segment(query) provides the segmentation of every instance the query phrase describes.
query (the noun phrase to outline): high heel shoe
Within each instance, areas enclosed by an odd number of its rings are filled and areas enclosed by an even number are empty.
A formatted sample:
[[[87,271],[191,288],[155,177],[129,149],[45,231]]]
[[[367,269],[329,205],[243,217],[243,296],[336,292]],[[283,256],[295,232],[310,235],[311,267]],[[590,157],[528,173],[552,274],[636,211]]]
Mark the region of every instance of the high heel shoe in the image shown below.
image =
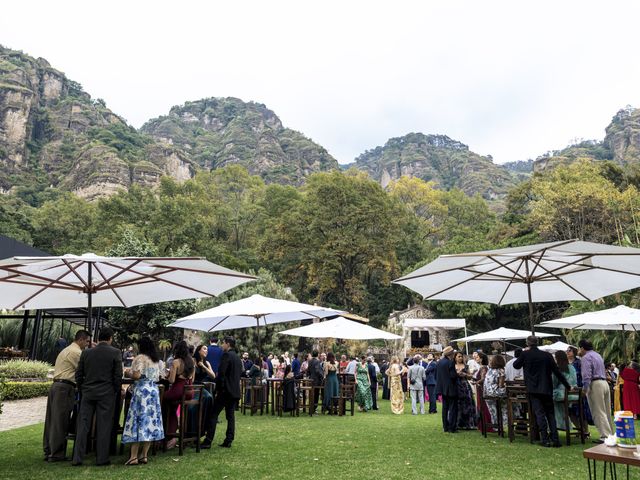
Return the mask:
[[[139,462],[138,458],[131,458],[127,460],[127,462],[123,465],[128,466],[134,466],[139,464]]]
[[[146,456],[142,457],[140,457],[138,458],[138,462],[141,464],[145,464],[145,466],[148,462],[148,457]]]

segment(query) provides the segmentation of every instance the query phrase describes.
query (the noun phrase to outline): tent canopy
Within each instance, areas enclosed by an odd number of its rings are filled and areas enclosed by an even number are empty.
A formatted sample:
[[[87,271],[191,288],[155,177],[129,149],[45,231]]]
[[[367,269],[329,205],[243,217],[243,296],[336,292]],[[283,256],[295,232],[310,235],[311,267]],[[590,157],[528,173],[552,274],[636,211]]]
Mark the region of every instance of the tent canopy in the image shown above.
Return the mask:
[[[435,319],[413,318],[406,318],[403,323],[403,328],[410,330],[418,331],[422,330],[437,329],[453,330],[465,328],[466,326],[466,319]]]
[[[281,334],[312,338],[332,338],[362,340],[371,339],[378,339],[397,340],[402,339],[402,337],[383,330],[377,329],[367,325],[349,320],[343,317],[338,317],[334,319],[319,322],[305,326],[279,332]]]
[[[520,339],[524,339],[531,335],[531,332],[524,330],[513,329],[502,327],[494,330],[460,338],[453,341],[462,342],[500,341],[515,340]],[[535,336],[539,338],[544,337],[551,337],[558,336],[557,334],[553,334],[536,332]]]
[[[590,312],[585,313],[549,321],[543,322],[538,326],[545,327],[568,329],[593,330],[611,330],[640,331],[640,310],[631,308],[623,305],[620,305],[614,308]]]

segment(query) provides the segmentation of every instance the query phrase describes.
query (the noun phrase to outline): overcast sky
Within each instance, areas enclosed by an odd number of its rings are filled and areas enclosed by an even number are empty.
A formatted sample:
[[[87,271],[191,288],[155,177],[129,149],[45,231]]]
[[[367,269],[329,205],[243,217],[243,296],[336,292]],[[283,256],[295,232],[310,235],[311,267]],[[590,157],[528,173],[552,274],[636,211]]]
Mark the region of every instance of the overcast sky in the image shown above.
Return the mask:
[[[0,44],[48,61],[137,127],[151,118],[167,113],[171,106],[206,97],[232,96],[263,103],[277,114],[287,127],[300,131],[325,147],[342,163],[349,162],[365,150],[385,143],[389,138],[412,132],[445,134],[497,162],[534,158],[546,151],[564,147],[574,139],[602,139],[613,114],[627,105],[640,106],[640,51],[637,37],[640,3],[636,1],[426,1],[226,1],[130,1],[88,2],[22,0],[4,3],[0,12]]]

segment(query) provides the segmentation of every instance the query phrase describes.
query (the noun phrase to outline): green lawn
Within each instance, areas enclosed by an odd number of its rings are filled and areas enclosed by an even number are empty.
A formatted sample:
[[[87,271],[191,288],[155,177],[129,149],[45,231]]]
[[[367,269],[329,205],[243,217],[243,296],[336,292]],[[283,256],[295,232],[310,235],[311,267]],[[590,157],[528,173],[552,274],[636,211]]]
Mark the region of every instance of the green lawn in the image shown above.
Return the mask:
[[[525,438],[519,437],[513,444],[491,433],[486,440],[476,431],[446,434],[441,431],[440,415],[411,416],[409,403],[403,416],[391,415],[389,402],[382,400],[380,412],[356,413],[354,417],[307,417],[237,416],[237,435],[232,449],[212,448],[197,455],[191,447],[179,458],[176,449],[150,458],[147,466],[126,467],[122,465],[127,457],[112,457],[113,464],[108,467],[92,467],[93,458],[86,459],[83,467],[71,467],[70,463],[47,464],[42,461],[42,424],[0,433],[0,478],[25,480],[30,478],[53,479],[73,478],[182,479],[308,479],[323,478],[330,479],[369,480],[427,478],[476,479],[519,479],[584,478],[587,474],[586,463],[580,452],[591,444],[549,449],[530,444]],[[217,444],[221,441],[225,426],[224,421],[218,433]]]

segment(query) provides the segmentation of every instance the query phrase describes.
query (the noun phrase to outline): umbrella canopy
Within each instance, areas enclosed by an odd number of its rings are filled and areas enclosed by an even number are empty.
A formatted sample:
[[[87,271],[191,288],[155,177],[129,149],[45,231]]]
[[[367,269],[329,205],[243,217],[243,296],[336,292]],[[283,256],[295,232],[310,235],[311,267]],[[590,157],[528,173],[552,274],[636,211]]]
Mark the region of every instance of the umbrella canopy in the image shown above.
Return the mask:
[[[216,331],[257,327],[280,323],[338,316],[343,312],[337,310],[301,303],[267,297],[256,294],[237,301],[229,302],[207,310],[199,312],[177,320],[168,326],[182,328],[212,332]],[[258,345],[261,339],[258,332]]]
[[[554,353],[557,351],[565,351],[565,353],[570,346],[571,348],[571,345],[561,341],[558,341],[554,343],[549,345],[542,345],[537,348],[540,350],[546,351],[550,353]]]
[[[531,332],[524,330],[513,329],[502,327],[488,332],[486,332],[477,334],[456,339],[453,341],[464,342],[498,341],[506,341],[511,340],[524,339],[531,335]],[[537,338],[558,336],[557,334],[541,333],[538,332],[534,334]]]
[[[640,287],[640,249],[613,246],[574,240],[471,253],[440,256],[434,261],[394,281],[419,293],[426,299],[452,300],[485,302],[501,305],[520,303],[528,303],[531,326],[533,331],[533,303],[576,300],[591,301],[618,292]]]
[[[621,305],[614,308],[604,310],[589,312],[555,320],[543,322],[539,325],[545,327],[568,329],[595,330],[605,330],[636,331],[640,331],[640,310]]]
[[[333,338],[358,340],[375,339],[397,340],[402,338],[401,336],[360,323],[349,320],[343,317],[337,317],[337,318],[320,322],[305,326],[278,332],[281,334],[312,338]]]
[[[255,279],[251,276],[216,265],[202,258],[156,257],[104,257],[88,253],[79,256],[71,255],[52,257],[14,257],[0,261],[0,307],[16,310],[27,309],[83,307],[102,306],[129,307],[148,303],[214,296],[234,287]]]

